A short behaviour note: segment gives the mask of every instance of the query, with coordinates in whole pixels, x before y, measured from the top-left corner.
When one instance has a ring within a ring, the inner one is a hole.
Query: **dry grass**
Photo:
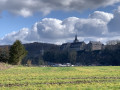
[[[0,63],[0,70],[5,70],[10,68],[14,66],[4,63]]]

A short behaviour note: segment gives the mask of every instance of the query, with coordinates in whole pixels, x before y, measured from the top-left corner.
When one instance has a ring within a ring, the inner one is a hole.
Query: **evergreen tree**
[[[16,40],[12,46],[11,46],[9,55],[10,55],[8,63],[15,65],[17,65],[21,64],[22,59],[26,56],[27,52],[24,47],[19,40]]]

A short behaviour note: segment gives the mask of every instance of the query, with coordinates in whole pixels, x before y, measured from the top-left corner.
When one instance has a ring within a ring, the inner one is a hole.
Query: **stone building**
[[[85,48],[85,44],[86,46],[85,42],[79,42],[78,38],[77,40],[77,35],[75,35],[75,41],[74,39],[73,44],[72,42],[69,48],[69,49],[73,51],[78,51],[86,49]]]
[[[71,43],[65,43],[61,45],[60,49],[63,50],[74,51],[78,51],[86,49],[85,48],[85,44],[86,46],[85,42],[79,42],[78,38],[77,40],[77,35],[75,35],[75,38],[73,42]]]
[[[77,40],[77,35],[75,35],[75,38],[73,42],[71,43],[65,43],[61,45],[60,49],[62,50],[75,51],[83,51],[81,50],[90,51],[101,50],[103,48],[103,44],[101,42],[91,41],[87,44],[83,41],[81,42],[79,42],[78,38]]]
[[[85,42],[77,42],[75,43],[71,43],[70,48],[69,49],[73,51],[75,50],[76,51],[85,50],[85,46],[86,46]]]
[[[90,41],[86,46],[86,51],[93,51],[98,50],[102,50],[103,44],[100,42],[94,41]]]

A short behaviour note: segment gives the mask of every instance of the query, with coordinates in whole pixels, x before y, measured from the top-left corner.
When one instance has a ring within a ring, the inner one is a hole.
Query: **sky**
[[[23,44],[24,43],[41,42],[45,43],[49,43],[60,44],[73,41],[75,35],[77,34],[79,41],[85,41],[86,43],[90,41],[100,41],[104,43],[110,40],[120,40],[120,0],[0,0],[0,45],[12,44],[15,40],[21,40]]]

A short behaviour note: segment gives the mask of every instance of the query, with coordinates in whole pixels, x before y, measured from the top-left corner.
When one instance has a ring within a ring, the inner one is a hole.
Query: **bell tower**
[[[79,42],[79,40],[77,38],[77,33],[75,36],[74,44],[75,43]]]

